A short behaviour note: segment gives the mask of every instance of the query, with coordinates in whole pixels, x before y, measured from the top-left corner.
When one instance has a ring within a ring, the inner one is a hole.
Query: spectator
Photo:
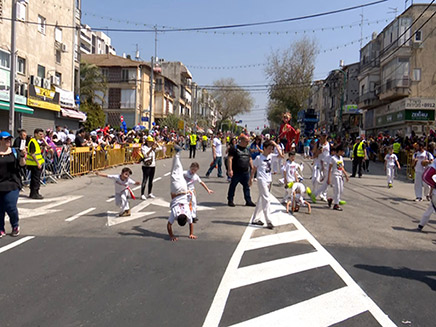
[[[84,129],[80,129],[77,133],[77,134],[75,138],[75,143],[76,147],[83,147],[87,146],[87,143],[85,139],[85,131]]]
[[[221,178],[223,177],[222,172],[222,144],[221,140],[223,135],[221,131],[220,130],[215,138],[214,138],[212,147],[213,161],[210,166],[206,174],[207,179],[208,178],[215,167],[217,167],[218,171],[218,177]]]
[[[155,173],[156,165],[156,152],[162,149],[155,141],[152,136],[148,136],[146,142],[141,149],[144,158],[143,161],[143,167],[142,165],[143,177],[141,187],[141,199],[145,200],[147,198],[156,198],[152,193],[153,181]],[[148,194],[146,198],[144,194],[147,182],[148,180]]]

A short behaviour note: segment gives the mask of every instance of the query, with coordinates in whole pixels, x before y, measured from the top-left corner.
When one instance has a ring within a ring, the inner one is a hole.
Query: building
[[[60,0],[56,2],[43,4],[43,1],[21,1],[17,3],[16,42],[17,51],[16,98],[16,105],[15,126],[24,128],[30,132],[37,128],[49,129],[57,125],[66,125],[71,129],[77,129],[80,121],[87,118],[84,114],[77,111],[75,101],[79,83],[79,58],[77,48],[78,33],[76,29],[61,27],[63,25],[80,26],[81,10],[80,12],[81,1]],[[1,1],[0,22],[2,32],[0,36],[0,130],[8,129],[10,74],[11,21],[1,17],[11,17],[11,1]]]
[[[102,107],[106,115],[106,121],[113,126],[120,126],[120,119],[122,115],[129,129],[137,125],[155,121],[155,113],[153,109],[152,117],[149,117],[150,93],[150,82],[151,68],[150,64],[142,61],[138,61],[110,54],[82,54],[82,61],[91,64],[97,65],[101,70],[107,81],[107,90],[104,103],[102,103]],[[153,108],[155,108],[155,103],[153,102]]]
[[[434,62],[434,51],[436,47],[436,35],[433,31],[436,27],[436,20],[429,20],[421,29],[417,29],[436,11],[436,5],[432,5],[425,11],[427,4],[413,4],[382,30],[381,34],[374,33],[371,41],[360,50],[359,99],[359,108],[365,111],[364,128],[369,135],[381,132],[392,134],[410,135],[413,131],[418,134],[426,133],[426,127],[434,122],[436,103],[436,66]]]
[[[197,95],[195,99],[195,103],[196,117],[200,118],[209,122],[209,127],[215,128],[218,118],[218,114],[214,99],[207,89],[202,88],[198,90]]]
[[[325,80],[317,80],[312,83],[311,88],[311,94],[308,100],[307,108],[313,108],[319,120],[318,124],[319,128],[321,125],[324,129],[327,125],[326,116],[326,112],[324,104],[324,88]]]
[[[156,72],[154,79],[155,80],[154,99],[155,104],[153,110],[153,115],[156,120],[166,118],[169,114],[173,114],[176,112],[174,104],[178,88],[175,81],[171,80],[170,78]]]
[[[111,44],[111,38],[104,33],[100,31],[93,31],[91,27],[82,23],[80,33],[80,52],[83,54],[109,54],[116,55],[115,48]]]

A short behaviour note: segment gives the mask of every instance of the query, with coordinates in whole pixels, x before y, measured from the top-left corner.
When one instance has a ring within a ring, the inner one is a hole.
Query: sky
[[[320,51],[316,57],[314,79],[324,79],[330,71],[339,67],[339,61],[343,59],[346,65],[359,61],[360,40],[363,35],[362,45],[367,44],[373,32],[381,32],[386,25],[405,9],[405,0],[389,0],[383,3],[361,9],[299,21],[257,26],[204,32],[172,32],[158,33],[157,57],[170,61],[181,61],[188,67],[193,76],[193,80],[200,86],[211,85],[216,80],[224,78],[233,78],[240,86],[269,84],[264,70],[271,52],[288,49],[293,42],[305,36],[316,40]],[[178,0],[130,0],[121,6],[119,0],[82,0],[82,22],[96,28],[147,29],[155,25],[168,27],[183,28],[228,25],[286,19],[303,16],[371,3],[376,0],[312,0],[308,1],[290,0],[188,0],[184,1]],[[117,32],[107,31],[119,56],[125,53],[134,57],[138,46],[141,59],[148,61],[155,53],[155,33]],[[266,91],[250,93],[254,100],[254,106],[251,112],[237,117],[250,130],[263,129],[263,125],[267,124],[266,113],[268,98]],[[359,26],[363,18],[364,25]]]

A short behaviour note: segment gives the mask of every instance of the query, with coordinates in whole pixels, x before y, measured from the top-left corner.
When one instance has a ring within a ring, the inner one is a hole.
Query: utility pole
[[[16,27],[17,9],[16,11],[17,0],[12,0],[12,8],[11,31],[11,52],[10,75],[10,95],[9,99],[10,103],[9,110],[9,129],[12,135],[14,134],[15,126],[15,85],[16,65],[17,61],[16,54]]]
[[[153,102],[153,93],[154,67],[154,58],[152,55],[151,60],[151,65],[150,84],[150,93],[149,112],[149,130],[151,130],[152,126],[152,120]]]
[[[197,86],[195,83],[193,90],[193,98],[192,105],[194,113],[194,133],[197,133],[197,112],[198,108],[197,93]]]

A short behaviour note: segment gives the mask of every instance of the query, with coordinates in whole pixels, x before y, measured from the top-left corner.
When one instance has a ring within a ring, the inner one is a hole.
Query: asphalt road
[[[22,234],[18,238],[6,237],[0,240],[1,279],[0,300],[1,326],[226,326],[238,324],[242,326],[417,326],[433,326],[436,314],[432,308],[436,298],[435,219],[431,220],[424,233],[414,231],[420,216],[429,203],[413,203],[413,185],[403,180],[396,181],[392,190],[387,189],[381,165],[370,167],[372,171],[360,179],[353,179],[346,185],[344,197],[347,202],[343,212],[332,211],[323,203],[314,204],[311,216],[299,211],[294,217],[285,213],[278,200],[283,194],[283,189],[274,183],[272,200],[273,221],[277,227],[272,231],[247,225],[254,208],[245,207],[240,186],[237,191],[235,208],[226,207],[227,180],[216,178],[216,171],[205,181],[216,193],[209,195],[198,185],[199,221],[195,226],[196,241],[188,239],[188,227],[173,226],[179,242],[170,242],[165,228],[169,212],[169,175],[172,160],[158,161],[153,192],[158,197],[153,200],[131,200],[132,216],[122,219],[116,217],[112,181],[100,177],[86,176],[49,185],[40,191],[46,197],[44,201],[29,200],[23,195],[19,202]],[[211,159],[210,152],[196,154],[202,177]],[[141,180],[141,166],[133,165],[133,179]],[[311,169],[307,161],[304,173],[306,180],[310,179]],[[191,162],[184,151],[183,164],[187,168]],[[253,201],[257,199],[257,186],[252,188]],[[121,168],[117,167],[106,172],[118,173]]]

